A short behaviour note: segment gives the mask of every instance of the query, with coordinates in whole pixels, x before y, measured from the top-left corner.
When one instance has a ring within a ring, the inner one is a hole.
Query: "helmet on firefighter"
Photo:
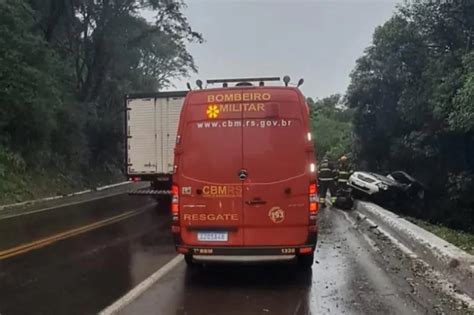
[[[342,162],[346,162],[348,160],[347,156],[344,155],[340,157],[340,161]]]

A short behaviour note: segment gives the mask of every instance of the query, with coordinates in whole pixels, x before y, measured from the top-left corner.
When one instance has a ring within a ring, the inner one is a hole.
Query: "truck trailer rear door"
[[[158,149],[156,125],[156,106],[154,98],[140,98],[136,99],[127,99],[127,170],[128,174],[155,174],[157,171],[157,153]]]
[[[128,96],[126,103],[127,108],[126,124],[127,162],[127,173],[129,176],[152,175],[171,175],[173,170],[173,157],[179,120],[179,116],[187,91],[179,92],[164,92],[156,93],[144,96],[139,95],[133,96]]]

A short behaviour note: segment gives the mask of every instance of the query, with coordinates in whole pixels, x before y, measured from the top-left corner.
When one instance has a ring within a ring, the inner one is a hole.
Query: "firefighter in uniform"
[[[334,180],[335,182],[335,171],[333,165],[329,162],[327,158],[325,157],[319,167],[318,175],[319,187],[319,201],[322,206],[326,205],[325,204],[325,198],[328,190],[333,198],[335,194]]]
[[[342,194],[344,190],[346,190],[348,182],[350,176],[353,172],[350,168],[348,161],[348,158],[344,155],[340,158],[339,163],[340,161],[339,167],[337,171],[337,190],[338,194]]]

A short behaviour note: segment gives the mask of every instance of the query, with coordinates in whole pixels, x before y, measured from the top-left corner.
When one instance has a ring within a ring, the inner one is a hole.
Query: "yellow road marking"
[[[90,224],[69,230],[44,238],[12,248],[0,252],[0,260],[6,259],[29,251],[43,247],[58,241],[91,231],[92,230],[121,221],[122,220],[135,216],[142,213],[148,209],[144,209],[140,210],[134,210],[106,219]]]

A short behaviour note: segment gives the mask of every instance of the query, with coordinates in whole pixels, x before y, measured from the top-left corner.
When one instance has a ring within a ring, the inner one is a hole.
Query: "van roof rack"
[[[224,83],[253,82],[275,81],[281,81],[280,77],[263,77],[261,78],[245,78],[225,79],[216,79],[206,80],[207,84]]]

